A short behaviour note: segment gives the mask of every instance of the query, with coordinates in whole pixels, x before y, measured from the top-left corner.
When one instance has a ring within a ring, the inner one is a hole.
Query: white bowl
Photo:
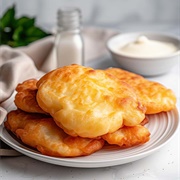
[[[152,76],[159,75],[163,74],[167,72],[173,67],[178,64],[178,59],[180,59],[180,40],[176,37],[164,34],[160,34],[147,32],[140,32],[136,33],[131,33],[119,34],[112,37],[107,41],[107,47],[111,54],[113,58],[120,68],[139,74],[146,76]],[[173,53],[169,55],[158,57],[135,57],[126,55],[117,50],[117,48],[121,47],[131,42],[135,41],[138,37],[142,36],[142,35],[147,37],[147,38],[151,40],[155,40],[163,42],[169,42],[174,44],[178,49],[178,50]]]

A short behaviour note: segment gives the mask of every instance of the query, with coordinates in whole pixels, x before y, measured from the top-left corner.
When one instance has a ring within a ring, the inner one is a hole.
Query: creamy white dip
[[[169,55],[177,51],[178,49],[174,44],[167,42],[158,41],[154,40],[151,40],[144,36],[141,36],[136,39],[138,40],[129,43],[117,50],[120,52],[120,53],[126,55],[136,57],[159,57]]]

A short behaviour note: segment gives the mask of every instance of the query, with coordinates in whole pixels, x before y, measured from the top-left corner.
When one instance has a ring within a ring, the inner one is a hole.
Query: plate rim
[[[86,161],[85,162],[86,156],[70,158],[53,157],[41,154],[41,153],[28,147],[27,147],[23,144],[14,139],[5,128],[3,124],[0,127],[0,139],[14,149],[19,152],[25,155],[34,159],[42,161],[48,163],[63,166],[70,167],[85,168],[89,168],[106,167],[119,165],[124,164],[138,160],[148,156],[155,152],[161,148],[168,143],[177,132],[179,128],[179,113],[177,107],[176,108],[170,111],[166,112],[161,112],[170,116],[170,114],[174,116],[175,120],[174,127],[167,133],[171,133],[164,139],[164,138],[158,142],[157,146],[145,151],[139,152],[136,154],[129,155],[129,157],[121,158],[117,158],[112,160],[108,160],[94,161],[96,160],[90,161]],[[9,136],[17,143],[21,145],[22,146],[19,146],[11,141],[11,143],[8,139],[8,137],[5,137],[5,133],[8,133]],[[143,147],[141,144],[140,146],[136,146],[139,147]],[[94,155],[97,155],[97,152],[95,152]],[[157,116],[162,113],[158,113]],[[92,156],[93,155],[89,155],[88,157]],[[145,147],[146,143],[144,146],[145,149]],[[135,148],[137,147],[132,147]]]

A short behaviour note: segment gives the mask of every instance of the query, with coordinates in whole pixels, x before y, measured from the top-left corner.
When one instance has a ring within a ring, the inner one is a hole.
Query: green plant
[[[23,16],[19,18],[16,18],[16,14],[15,5],[14,5],[8,9],[7,10],[3,15],[0,20],[0,45],[4,44],[8,45],[12,47],[24,46],[39,39],[43,38],[49,35],[51,35],[35,25],[35,18],[31,18],[27,16]]]

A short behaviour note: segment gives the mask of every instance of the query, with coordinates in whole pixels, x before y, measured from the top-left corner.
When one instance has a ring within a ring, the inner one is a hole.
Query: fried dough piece
[[[40,114],[39,115],[31,113],[27,113],[20,110],[14,110],[9,113],[7,117],[7,121],[5,123],[5,127],[9,130],[13,132],[16,136],[22,140],[22,142],[38,150],[43,154],[51,156],[62,157],[73,157],[87,155],[91,154],[99,150],[103,147],[104,143],[104,139],[92,139],[77,137],[72,137],[68,135],[61,129],[56,125],[52,118],[45,118],[45,116]]]
[[[124,125],[129,126],[133,126],[141,123],[145,116],[145,108],[139,103],[132,87],[102,70],[96,70],[78,65],[69,65],[50,72],[41,78],[37,83],[38,90],[37,95],[37,100],[40,107],[45,111],[51,114],[57,125],[63,129],[67,133],[72,136],[79,136],[83,137],[94,138],[117,130]]]
[[[14,102],[17,107],[22,110],[27,112],[34,113],[39,113],[48,114],[40,108],[37,102],[36,98],[37,90],[37,85],[36,87],[37,80],[35,79],[30,79],[28,80],[27,80],[22,83],[18,84],[16,88],[17,94],[16,94]]]
[[[129,127],[125,126],[121,128],[115,132],[113,133],[109,133],[105,135],[102,136],[102,138],[108,142],[110,144],[118,145],[119,146],[123,148],[126,148],[146,143],[150,138],[150,131],[149,133],[148,129],[141,125],[135,125],[137,126]]]
[[[145,119],[139,124],[143,126],[149,123],[149,120],[146,116]]]
[[[117,68],[110,68],[106,70],[105,71],[115,76],[121,80],[128,83],[129,84],[133,87],[137,94],[141,103],[147,108],[146,114],[153,114],[158,113],[164,111],[168,111],[174,109],[176,105],[176,98],[172,90],[168,89],[159,83],[157,82],[150,81],[141,76],[124,70]]]

